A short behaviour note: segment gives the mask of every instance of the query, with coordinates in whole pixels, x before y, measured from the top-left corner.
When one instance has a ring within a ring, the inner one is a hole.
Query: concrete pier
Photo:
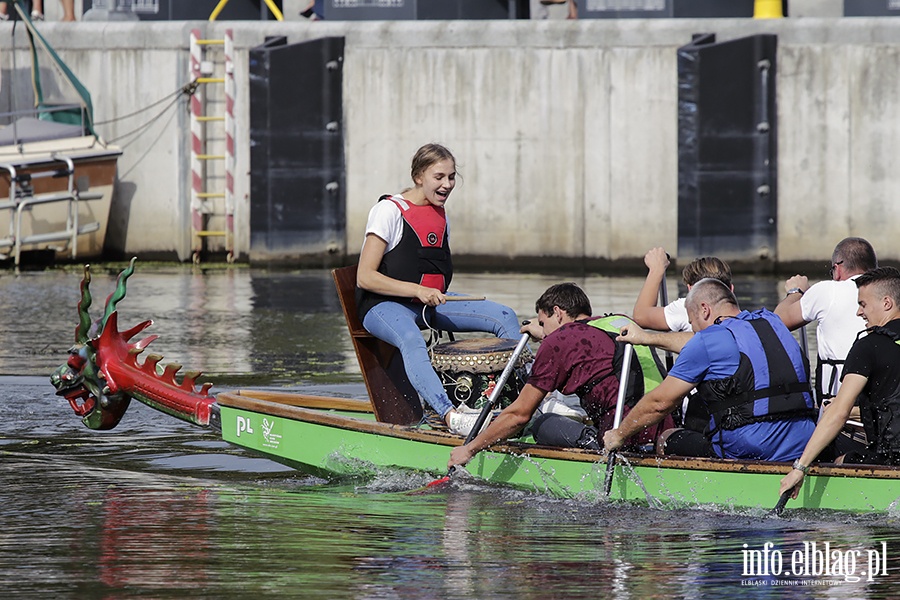
[[[429,141],[443,142],[455,152],[462,178],[449,203],[455,256],[488,262],[541,264],[560,260],[588,265],[640,259],[652,245],[677,249],[677,97],[676,48],[688,42],[694,33],[713,32],[721,41],[761,32],[778,34],[779,228],[777,254],[778,262],[827,261],[836,241],[851,234],[868,238],[883,259],[900,260],[895,227],[900,184],[900,19],[808,18],[764,20],[470,21],[438,22],[233,22],[43,23],[40,30],[92,93],[99,133],[125,147],[107,243],[121,253],[190,259],[188,111],[184,97],[167,111],[152,110],[132,119],[116,120],[176,92],[189,81],[188,46],[190,29],[199,27],[206,38],[222,38],[227,27],[235,31],[237,91],[236,245],[239,255],[247,257],[249,240],[248,50],[274,35],[286,35],[290,43],[326,36],[346,37],[343,90],[347,197],[347,253],[358,253],[368,210],[380,194],[398,191],[409,183],[409,161],[417,146]],[[1,110],[8,108],[11,94],[21,106],[29,94],[27,40],[20,26],[13,40],[12,23],[0,23]],[[158,114],[158,118],[139,135],[126,135]]]

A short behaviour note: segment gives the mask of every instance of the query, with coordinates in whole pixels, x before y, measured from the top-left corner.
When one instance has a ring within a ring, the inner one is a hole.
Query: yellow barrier
[[[276,20],[283,21],[284,19],[283,15],[273,0],[264,0],[266,5],[272,13]],[[215,21],[229,0],[220,0],[210,16],[208,21]]]
[[[754,18],[758,19],[773,18],[781,18],[784,16],[782,10],[782,0],[755,0],[754,5]]]

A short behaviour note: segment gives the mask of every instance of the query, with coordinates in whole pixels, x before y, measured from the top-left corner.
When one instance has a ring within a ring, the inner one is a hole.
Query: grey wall
[[[450,200],[454,253],[507,258],[560,257],[576,260],[635,259],[656,244],[675,250],[677,205],[676,48],[698,32],[715,32],[720,40],[758,33],[779,34],[779,261],[827,260],[836,241],[850,234],[869,238],[882,258],[900,259],[893,221],[900,184],[900,20],[812,18],[774,20],[687,20],[414,22],[44,23],[41,30],[92,92],[99,122],[125,115],[168,95],[187,82],[189,29],[199,27],[207,38],[221,38],[226,27],[234,28],[237,50],[237,248],[247,254],[249,186],[247,92],[247,50],[269,35],[288,35],[290,43],[327,35],[346,36],[344,89],[349,253],[358,252],[368,209],[381,193],[397,191],[409,183],[409,161],[417,146],[429,141],[443,142],[455,152],[463,179]],[[167,252],[186,260],[190,256],[188,114],[183,103],[129,143],[120,164],[120,190],[112,232],[126,253]],[[114,139],[146,121],[149,115],[100,127],[103,137]],[[9,23],[0,25],[0,64],[6,77],[11,61]],[[25,65],[24,36],[18,35],[17,63]]]

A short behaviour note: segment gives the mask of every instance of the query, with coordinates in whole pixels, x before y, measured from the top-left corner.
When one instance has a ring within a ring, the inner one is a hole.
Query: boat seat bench
[[[332,273],[342,309],[351,339],[377,421],[402,425],[411,425],[421,422],[423,415],[422,405],[418,395],[406,375],[401,356],[395,347],[377,338],[364,329],[358,317],[355,297],[357,266],[353,265],[335,269]]]

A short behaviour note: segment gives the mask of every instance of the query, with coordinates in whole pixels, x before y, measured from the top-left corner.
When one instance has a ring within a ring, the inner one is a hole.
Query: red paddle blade
[[[405,493],[408,495],[420,495],[430,491],[435,491],[450,482],[451,478],[450,473],[444,476],[431,482],[420,488]]]
[[[447,483],[449,483],[451,478],[449,474],[441,478],[435,480],[427,484],[424,488],[431,488],[437,486],[441,486]]]

